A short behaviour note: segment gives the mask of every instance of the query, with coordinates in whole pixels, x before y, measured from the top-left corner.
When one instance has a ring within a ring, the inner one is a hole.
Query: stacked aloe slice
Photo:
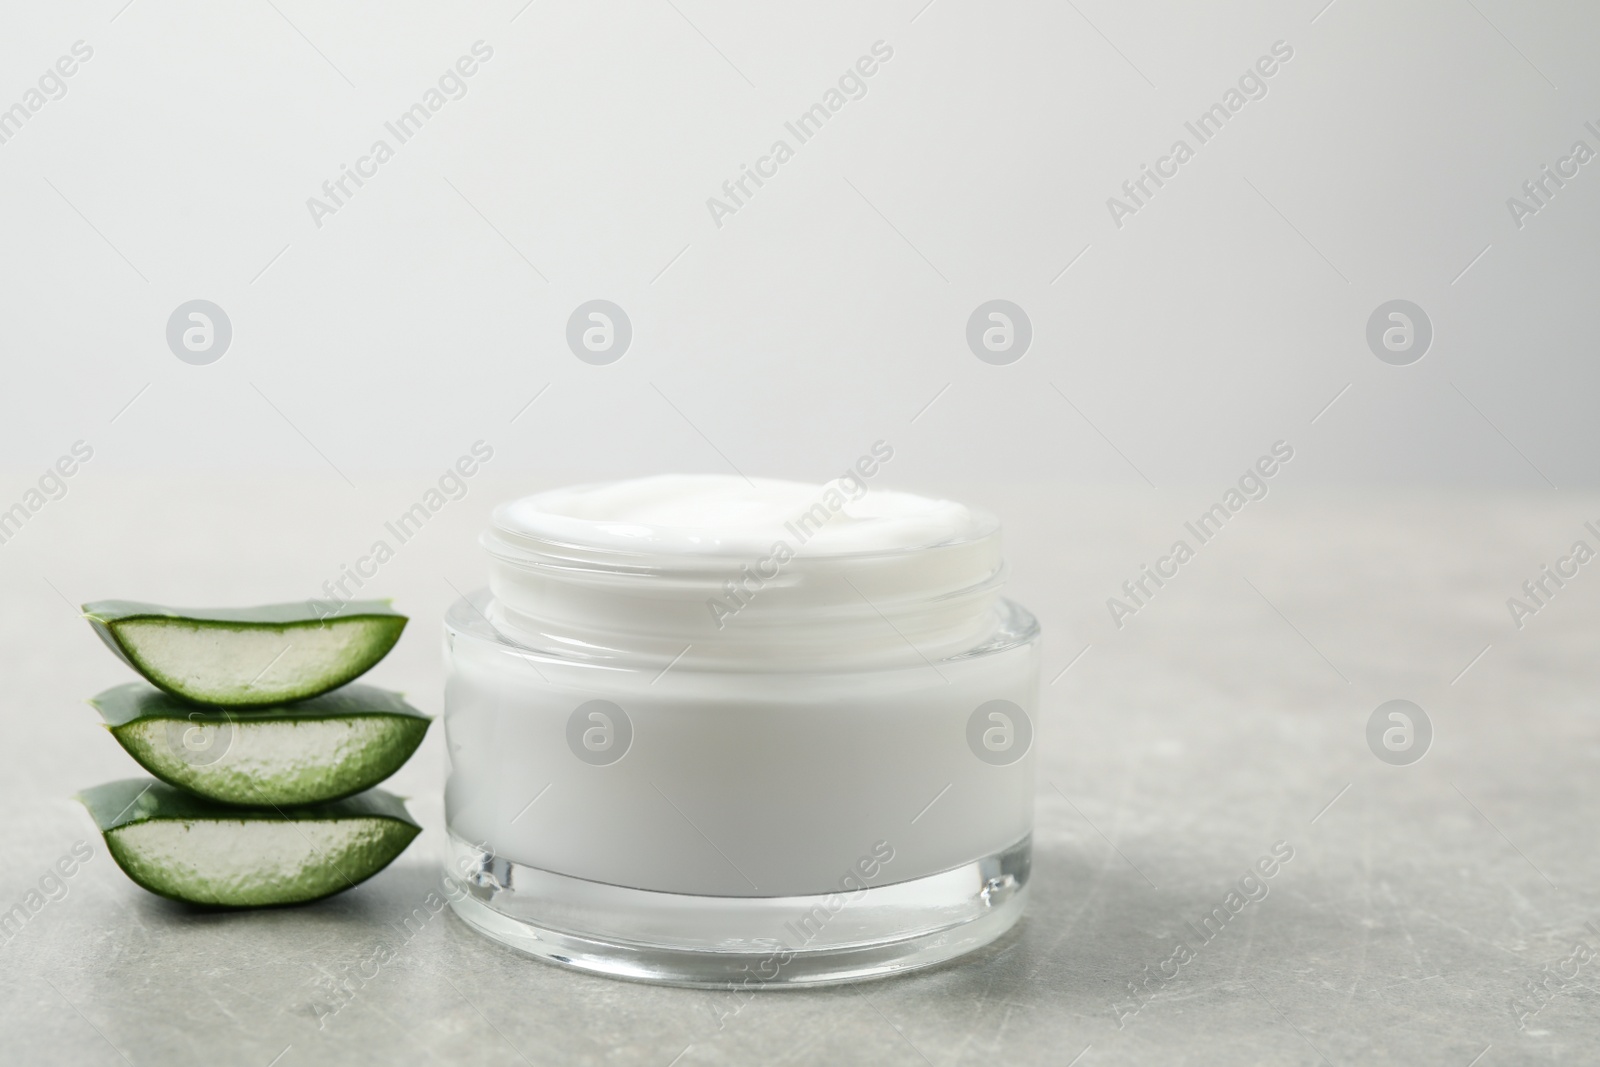
[[[391,651],[408,620],[383,601],[352,602],[334,619],[323,619],[298,603],[245,609],[181,610],[125,600],[84,604],[85,616],[108,647],[146,680],[112,688],[91,699],[113,736],[153,778],[128,779],[95,787],[78,796],[99,826],[113,859],[138,885],[163,896],[204,906],[245,907],[300,903],[335,894],[377,873],[403,851],[420,831],[399,798],[373,786],[392,775],[419,747],[431,720],[392,692],[353,682]]]

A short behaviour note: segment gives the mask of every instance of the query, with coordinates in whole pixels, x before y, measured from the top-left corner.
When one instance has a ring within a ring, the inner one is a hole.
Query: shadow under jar
[[[697,986],[771,988],[859,980],[939,963],[994,941],[1018,920],[1026,901],[1031,851],[1039,627],[1029,612],[999,596],[1005,570],[994,518],[951,502],[874,489],[852,475],[824,486],[735,477],[674,475],[551,491],[500,505],[482,539],[491,561],[489,587],[456,602],[446,614],[449,871],[467,890],[449,895],[458,915],[486,936],[549,961],[619,977]]]

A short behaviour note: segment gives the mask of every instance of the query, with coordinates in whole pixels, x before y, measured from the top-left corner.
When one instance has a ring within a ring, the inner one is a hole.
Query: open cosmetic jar
[[[487,936],[552,962],[620,977],[723,988],[784,987],[861,979],[939,963],[991,942],[1016,922],[1026,902],[1031,850],[1039,629],[1031,614],[999,595],[1005,573],[997,521],[953,502],[872,488],[853,472],[825,486],[734,477],[673,475],[545,492],[499,505],[481,541],[489,557],[489,587],[455,602],[446,615],[448,780],[446,796],[452,871],[469,890],[451,897],[458,915]]]

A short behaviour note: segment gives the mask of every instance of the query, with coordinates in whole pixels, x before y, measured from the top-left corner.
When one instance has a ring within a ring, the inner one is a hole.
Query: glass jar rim
[[[828,487],[769,482],[746,497],[736,488],[722,514],[751,502],[767,511],[725,539],[714,526],[614,531],[607,516],[562,514],[562,507],[575,499],[603,513],[610,491],[643,493],[644,507],[612,509],[625,516],[695,513],[693,492],[658,509],[650,494],[692,484],[728,487],[730,480],[719,476],[678,476],[661,482],[601,483],[527,497],[499,505],[480,539],[489,556],[496,625],[529,648],[568,647],[662,661],[682,656],[706,664],[920,658],[949,654],[969,647],[989,625],[1005,576],[998,521],[987,512],[903,493],[851,515],[834,538],[773,536],[773,501],[787,502]],[[882,528],[865,529],[876,522],[873,507],[888,515]],[[782,486],[779,498],[759,496],[774,484]],[[602,493],[598,504],[581,500],[584,493]],[[553,498],[552,515],[539,510]]]
[[[997,598],[989,615],[989,625],[975,643],[955,651],[943,651],[930,659],[908,658],[887,662],[869,662],[866,658],[825,664],[801,661],[733,665],[726,662],[703,662],[691,656],[673,663],[671,675],[689,674],[695,671],[728,673],[730,668],[755,677],[786,673],[813,674],[822,668],[844,676],[865,672],[917,672],[978,657],[1004,653],[1037,641],[1042,630],[1036,617],[1024,606],[1003,596]],[[529,643],[526,634],[507,626],[504,607],[486,586],[463,593],[448,606],[443,623],[448,640],[477,642],[543,669],[593,669],[609,671],[638,666],[642,658],[632,653],[578,644]]]

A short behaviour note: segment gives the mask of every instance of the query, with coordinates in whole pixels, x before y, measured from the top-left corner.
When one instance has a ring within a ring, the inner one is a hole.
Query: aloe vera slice
[[[334,617],[324,621],[307,602],[234,609],[177,609],[133,601],[107,600],[82,605],[85,616],[108,647],[149,681],[165,691],[203,703],[235,708],[260,707],[315,696],[352,681],[382,659],[395,644],[408,619],[382,601],[352,601]]]
[[[91,788],[78,796],[98,826],[114,861],[136,884],[158,895],[189,903],[227,907],[256,907],[309,902],[349,889],[389,865],[421,831],[398,798],[380,789],[331,803],[292,809],[240,809],[219,805],[152,779],[127,779]]]
[[[316,803],[353,795],[388,778],[416,751],[432,721],[394,692],[356,683],[304,701],[236,713],[196,705],[136,681],[106,690],[90,700],[122,747],[154,776],[204,797],[226,803],[252,805],[296,805]]]

